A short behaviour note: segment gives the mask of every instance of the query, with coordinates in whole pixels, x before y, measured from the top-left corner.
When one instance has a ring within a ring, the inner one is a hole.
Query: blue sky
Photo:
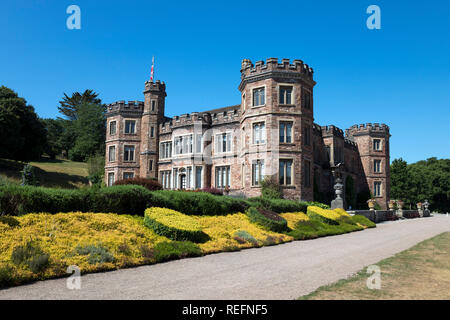
[[[166,112],[168,116],[226,106],[239,103],[240,62],[244,57],[256,61],[271,57],[301,59],[315,69],[315,121],[322,125],[333,124],[343,129],[359,123],[376,122],[389,124],[391,131],[391,159],[401,157],[411,163],[429,157],[449,158],[450,148],[449,122],[450,118],[450,1],[299,1],[154,1],[2,0],[0,4],[0,84],[12,88],[34,106],[41,117],[56,117],[58,102],[64,93],[94,89],[105,103],[121,100],[143,100],[143,84],[149,77],[152,55],[156,56],[155,77],[167,83]],[[66,26],[66,7],[76,3],[81,9],[81,30],[68,30]],[[366,26],[366,7],[376,3],[381,9],[381,30],[369,30]]]

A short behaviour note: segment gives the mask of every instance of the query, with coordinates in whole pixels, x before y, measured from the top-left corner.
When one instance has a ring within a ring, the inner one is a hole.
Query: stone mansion
[[[145,82],[144,101],[118,101],[107,106],[107,120],[105,182],[108,186],[119,180],[138,176],[157,178],[165,189],[193,189],[214,188],[225,189],[231,193],[246,196],[258,196],[261,191],[260,182],[267,176],[273,176],[279,181],[285,197],[310,201],[317,200],[327,203],[333,198],[334,177],[332,169],[337,167],[345,187],[353,190],[343,190],[356,196],[370,191],[382,208],[386,209],[390,191],[389,128],[386,124],[371,123],[355,125],[344,131],[332,125],[320,126],[314,122],[314,108],[313,89],[315,85],[312,68],[300,60],[281,59],[269,58],[266,62],[260,61],[253,63],[247,59],[242,60],[240,81],[241,103],[236,105],[202,112],[193,112],[170,118],[165,115],[166,84],[160,80]]]

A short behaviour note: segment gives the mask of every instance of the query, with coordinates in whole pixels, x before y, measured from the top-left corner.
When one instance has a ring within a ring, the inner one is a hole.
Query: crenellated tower
[[[166,88],[165,83],[158,80],[156,82],[148,81],[145,84],[144,97],[145,95],[144,108],[141,120],[141,132],[140,169],[140,176],[149,178],[151,177],[158,178],[159,139],[159,124],[164,122],[165,101],[166,93]]]
[[[274,176],[282,185],[284,196],[291,198],[312,200],[313,194],[312,178],[313,172],[313,143],[312,139],[313,117],[313,88],[316,83],[313,79],[313,69],[299,60],[294,60],[291,65],[289,59],[282,59],[280,64],[277,58],[268,58],[265,63],[259,60],[254,64],[248,59],[243,59],[241,67],[241,81],[239,87],[241,94],[241,113],[240,130],[241,134],[242,190],[246,195],[260,195],[260,180],[265,176]]]
[[[353,126],[345,131],[347,138],[355,142],[357,145],[366,180],[366,185],[369,189],[372,195],[377,201],[381,208],[386,209],[390,193],[390,148],[389,143],[390,135],[389,128],[386,124],[372,123],[368,123]]]

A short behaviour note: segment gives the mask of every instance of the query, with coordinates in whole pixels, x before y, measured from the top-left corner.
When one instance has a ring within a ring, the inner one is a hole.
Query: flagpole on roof
[[[152,63],[151,72],[151,76],[150,81],[153,82],[154,78],[154,56],[152,56]]]

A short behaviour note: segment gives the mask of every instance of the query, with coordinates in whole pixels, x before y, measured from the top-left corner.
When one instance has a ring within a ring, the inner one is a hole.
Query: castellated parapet
[[[368,123],[364,124],[354,125],[347,129],[346,130],[346,136],[352,136],[370,134],[374,133],[377,134],[389,135],[389,132],[390,128],[386,124],[372,123]]]
[[[139,114],[143,112],[144,108],[144,102],[142,101],[128,101],[128,103],[127,104],[124,100],[120,100],[118,101],[107,105],[107,114],[123,113],[125,114],[134,113]]]
[[[146,81],[145,84],[145,88],[144,93],[149,92],[165,92],[166,88],[164,81],[156,80],[155,82],[151,81]]]
[[[326,126],[321,126],[322,136],[326,137],[327,136],[331,136],[344,137],[344,133],[343,130],[333,125],[330,125]]]
[[[295,72],[303,74],[312,80],[313,78],[313,69],[306,64],[301,60],[295,59],[291,65],[289,59],[282,59],[280,64],[278,62],[278,58],[268,58],[265,63],[262,61],[256,61],[254,65],[249,59],[243,59],[241,67],[241,77],[249,76],[250,75],[272,71],[284,71]]]

